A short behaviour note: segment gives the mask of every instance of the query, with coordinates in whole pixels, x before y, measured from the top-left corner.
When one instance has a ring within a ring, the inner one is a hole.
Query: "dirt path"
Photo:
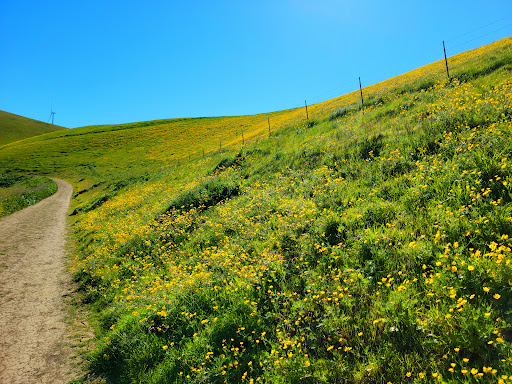
[[[59,188],[57,193],[33,206],[0,219],[0,384],[34,383],[41,384],[50,383],[54,384],[66,383],[71,379],[70,348],[66,346],[65,325],[65,315],[63,298],[69,291],[69,279],[65,272],[65,249],[66,217],[72,190],[71,184],[56,179]]]

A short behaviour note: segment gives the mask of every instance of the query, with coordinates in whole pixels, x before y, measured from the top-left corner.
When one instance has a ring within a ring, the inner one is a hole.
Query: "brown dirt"
[[[49,383],[55,384],[66,383],[73,378],[72,356],[66,324],[66,310],[64,299],[71,292],[70,277],[65,271],[65,254],[66,218],[72,191],[71,185],[65,181],[55,180],[58,185],[58,192],[37,204],[0,219],[0,384]]]

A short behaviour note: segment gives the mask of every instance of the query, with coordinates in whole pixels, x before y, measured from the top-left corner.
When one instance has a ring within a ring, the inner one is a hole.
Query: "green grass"
[[[7,174],[0,174],[0,217],[8,215],[31,205],[35,204],[41,200],[54,194],[57,190],[57,184],[49,178],[36,176],[28,176],[9,173]]]
[[[217,118],[80,129],[66,136],[56,133],[28,140],[0,153],[0,167],[64,176],[74,183],[73,218],[77,248],[72,270],[80,288],[81,302],[89,309],[96,332],[95,349],[88,355],[89,371],[82,381],[118,383],[251,383],[397,383],[493,383],[512,374],[512,268],[511,264],[512,206],[512,76],[510,64],[512,38],[450,59],[454,79],[446,80],[436,63],[372,88],[362,112],[349,96],[319,105],[313,123],[282,113],[282,126],[268,138],[257,134],[243,147],[236,139],[244,118],[220,118],[233,129],[212,132],[232,139],[233,145],[215,153],[216,139],[205,143],[206,157],[201,153],[188,163],[186,153],[199,141],[190,132],[206,132],[218,123]],[[164,142],[183,128],[179,144]],[[267,115],[246,118],[265,122]],[[36,145],[41,152],[29,154]]]
[[[63,127],[50,124],[9,113],[4,111],[0,111],[0,147],[10,143],[31,137],[36,136],[55,131],[66,129]]]

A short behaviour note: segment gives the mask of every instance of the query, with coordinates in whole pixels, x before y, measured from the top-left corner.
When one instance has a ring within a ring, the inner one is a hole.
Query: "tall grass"
[[[0,217],[6,216],[36,203],[43,199],[52,195],[57,191],[57,185],[53,180],[43,177],[28,176],[8,173],[9,174],[0,174]]]

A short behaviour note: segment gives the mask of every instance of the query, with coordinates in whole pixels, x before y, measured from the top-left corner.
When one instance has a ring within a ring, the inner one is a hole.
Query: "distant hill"
[[[45,123],[41,121],[31,119],[0,110],[0,146],[13,142],[27,138],[59,130],[67,129],[67,128],[55,125]]]

